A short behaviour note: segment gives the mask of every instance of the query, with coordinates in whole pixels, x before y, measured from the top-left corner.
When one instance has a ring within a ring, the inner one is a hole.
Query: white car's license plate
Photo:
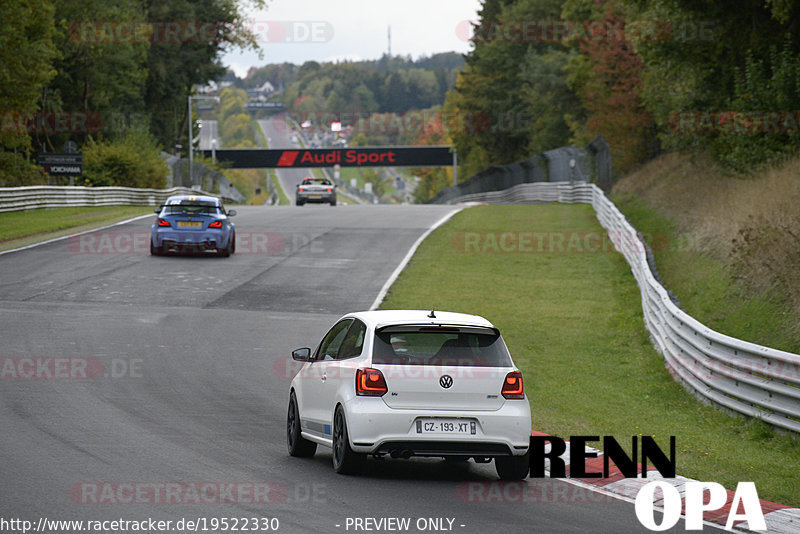
[[[313,194],[309,195],[309,198],[314,199],[321,199],[322,197],[322,195],[318,194]]]
[[[425,434],[432,433],[459,434],[476,435],[476,422],[462,419],[434,418],[421,418],[416,420],[416,430],[417,434]]]

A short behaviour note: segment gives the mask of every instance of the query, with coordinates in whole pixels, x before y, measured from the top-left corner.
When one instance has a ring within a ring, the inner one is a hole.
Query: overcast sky
[[[391,25],[391,51],[393,55],[410,55],[415,58],[439,52],[453,51],[464,53],[470,49],[466,21],[476,20],[481,0],[271,0],[266,11],[250,12],[252,28],[261,43],[263,60],[253,52],[234,51],[223,56],[223,63],[234,70],[241,78],[250,67],[285,61],[300,64],[308,60],[327,61],[346,59],[377,59],[388,50],[387,29]],[[295,42],[282,42],[286,39]]]

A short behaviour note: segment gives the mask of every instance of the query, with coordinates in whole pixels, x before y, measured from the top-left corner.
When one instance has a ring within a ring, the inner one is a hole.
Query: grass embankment
[[[800,506],[800,478],[786,475],[786,465],[800,465],[800,450],[795,439],[775,434],[764,425],[735,418],[697,401],[668,375],[662,358],[653,348],[643,324],[639,290],[624,258],[601,244],[602,231],[590,206],[547,205],[539,206],[484,206],[463,211],[425,240],[380,307],[434,309],[474,313],[487,317],[501,329],[516,363],[525,374],[535,429],[565,437],[573,435],[614,435],[622,445],[633,435],[652,435],[665,450],[671,435],[676,436],[678,473],[735,488],[737,481],[755,481],[761,498]]]
[[[82,231],[88,230],[109,224],[153,212],[154,207],[142,206],[100,206],[96,207],[74,207],[6,212],[0,213],[0,250],[7,250]]]
[[[678,297],[683,308],[709,327],[731,336],[792,352],[800,352],[800,280],[797,276],[800,266],[800,188],[797,177],[800,167],[800,158],[755,176],[727,176],[702,159],[694,161],[673,153],[658,159],[618,183],[614,189],[613,199],[638,230],[660,236],[654,251],[658,269],[665,285]]]

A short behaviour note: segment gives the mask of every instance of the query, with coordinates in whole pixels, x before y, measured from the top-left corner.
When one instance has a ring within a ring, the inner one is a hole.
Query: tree
[[[557,65],[564,62],[560,54],[567,51],[567,47],[547,28],[541,33],[523,33],[520,25],[525,21],[558,21],[563,1],[557,0],[520,0],[514,1],[486,0],[481,8],[479,24],[475,25],[472,40],[474,48],[466,57],[466,67],[459,75],[454,89],[448,93],[447,104],[459,114],[471,118],[471,127],[463,127],[451,134],[468,174],[483,170],[472,165],[509,163],[529,157],[532,149],[544,148],[545,144],[553,143],[553,148],[567,143],[569,129],[563,117],[567,112],[580,113],[578,100],[569,96],[565,81],[566,75]],[[560,109],[544,118],[533,115],[539,110],[552,111],[554,103]],[[544,133],[537,127],[536,120],[543,120],[543,125],[555,128]],[[549,79],[540,84],[538,74],[546,74]],[[550,93],[550,88],[560,85],[561,89]]]
[[[143,97],[146,71],[145,66],[148,43],[135,37],[131,29],[135,23],[145,20],[145,11],[137,0],[120,0],[110,3],[99,0],[55,0],[56,15],[58,19],[57,47],[60,53],[53,63],[57,73],[41,96],[42,109],[52,112],[64,111],[68,113],[81,112],[100,118],[102,130],[108,136],[119,135],[113,129],[115,116],[143,116],[146,112]],[[90,132],[77,130],[51,134],[47,132],[37,136],[37,145],[50,150],[70,138],[82,142]]]
[[[167,2],[156,0],[145,0],[149,20],[177,23],[179,30],[176,38],[162,30],[159,38],[155,38],[148,51],[145,102],[150,114],[151,129],[162,144],[171,147],[179,143],[187,131],[186,100],[193,86],[221,78],[226,73],[220,62],[221,54],[233,47],[258,50],[256,37],[248,27],[243,13],[247,3],[254,8],[265,8],[265,0],[249,0],[245,3],[234,0],[171,0]]]
[[[656,150],[655,127],[652,117],[645,109],[640,97],[644,67],[642,59],[634,53],[632,45],[627,38],[631,25],[627,25],[619,3],[594,1],[586,26],[589,30],[576,40],[580,55],[567,65],[570,87],[577,93],[588,116],[585,121],[572,121],[573,137],[581,144],[585,144],[599,134],[609,142],[617,172],[626,172],[653,156]]]
[[[3,16],[7,21],[0,26],[0,103],[2,114],[0,128],[0,148],[27,151],[31,145],[28,129],[33,122],[32,117],[39,109],[39,99],[42,88],[55,76],[56,72],[51,63],[56,56],[56,50],[53,40],[55,32],[53,4],[47,0],[3,0]]]

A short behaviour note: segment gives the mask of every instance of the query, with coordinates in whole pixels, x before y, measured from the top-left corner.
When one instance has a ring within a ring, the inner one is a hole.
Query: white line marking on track
[[[432,232],[445,223],[456,214],[460,212],[463,208],[458,208],[441,218],[424,232],[415,242],[411,247],[403,259],[384,284],[375,300],[369,309],[371,311],[376,309],[382,302],[387,294],[390,287],[395,282],[399,275],[405,268],[409,262],[419,246]]]
[[[63,240],[82,235],[103,230],[120,225],[126,224],[147,217],[151,217],[154,215],[148,214],[147,214],[125,220],[101,227],[55,238],[17,248],[4,251],[0,251],[0,256],[14,252],[16,252],[33,248],[43,245]]]

